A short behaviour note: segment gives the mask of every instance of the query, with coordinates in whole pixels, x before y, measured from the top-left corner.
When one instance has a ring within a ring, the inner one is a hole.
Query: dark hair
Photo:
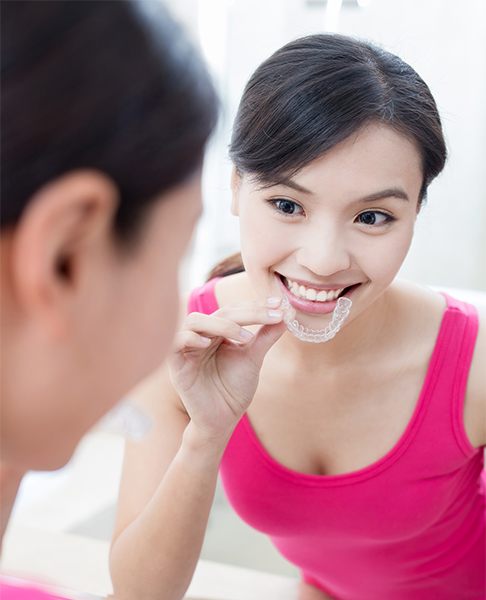
[[[423,180],[419,198],[420,203],[424,203],[428,185],[442,171],[446,158],[446,148],[437,107],[428,86],[412,68],[398,57],[370,43],[335,34],[319,34],[300,38],[282,47],[259,66],[246,85],[236,117],[230,147],[230,156],[238,172],[249,174],[263,185],[273,185],[284,182],[308,164],[369,123],[378,122],[388,125],[414,142],[422,158]],[[233,272],[244,270],[240,256],[235,254],[225,265]],[[218,266],[211,271],[211,276],[228,274]]]
[[[2,141],[1,228],[15,225],[34,192],[46,182],[70,170],[81,168],[94,168],[110,176],[118,188],[119,203],[113,229],[122,242],[133,238],[141,220],[156,197],[188,178],[200,165],[205,144],[216,122],[218,103],[204,64],[179,27],[162,6],[131,0],[105,0],[101,2],[69,1],[14,1],[1,1],[2,105],[1,109]],[[148,16],[145,7],[157,13]]]

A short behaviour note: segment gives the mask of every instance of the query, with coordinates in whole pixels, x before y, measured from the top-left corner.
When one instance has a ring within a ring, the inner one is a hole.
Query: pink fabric
[[[262,445],[246,414],[239,422],[224,453],[220,472],[227,497],[239,516],[253,527],[267,534],[281,554],[300,569],[304,580],[340,600],[486,600],[486,538],[486,477],[482,449],[475,449],[467,438],[462,420],[465,390],[478,328],[477,312],[473,306],[444,294],[447,304],[421,393],[411,420],[395,446],[375,463],[352,473],[329,476],[303,474],[286,468],[271,457]],[[212,280],[191,294],[188,310],[210,313],[218,308]]]
[[[67,600],[57,595],[53,595],[30,584],[18,582],[15,584],[8,583],[4,581],[0,581],[0,599],[3,600]]]

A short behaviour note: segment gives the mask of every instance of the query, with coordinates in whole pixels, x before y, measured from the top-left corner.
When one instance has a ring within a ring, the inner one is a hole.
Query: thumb
[[[271,347],[283,334],[286,330],[286,326],[283,321],[277,324],[265,325],[256,333],[251,346],[251,353],[256,364],[261,365],[266,354]]]

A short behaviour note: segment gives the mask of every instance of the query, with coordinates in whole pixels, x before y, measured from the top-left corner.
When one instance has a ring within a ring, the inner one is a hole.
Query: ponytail
[[[238,252],[228,257],[217,264],[209,273],[207,277],[207,281],[208,281],[216,277],[223,277],[238,273],[245,271],[241,254]]]

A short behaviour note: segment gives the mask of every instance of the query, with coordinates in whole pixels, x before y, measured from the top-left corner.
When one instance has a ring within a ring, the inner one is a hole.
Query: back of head
[[[443,168],[446,156],[446,150],[437,107],[427,85],[411,67],[398,57],[372,44],[341,35],[319,34],[301,38],[287,44],[262,63],[250,79],[245,89],[236,119],[230,149],[231,158],[239,171],[252,174],[263,183],[274,184],[286,179],[370,122],[380,122],[388,125],[408,137],[416,144],[422,158],[423,172],[422,200],[431,181]]]
[[[109,0],[101,2],[8,0],[1,3],[2,21],[2,146],[1,229],[14,226],[35,191],[50,180],[70,170],[81,168],[99,169],[112,178],[119,190],[119,205],[115,220],[115,231],[121,240],[132,237],[142,216],[154,197],[175,186],[194,172],[201,163],[204,146],[216,121],[216,100],[214,91],[203,63],[179,27],[160,4],[149,3],[152,13],[149,19],[143,9],[146,2]]]

